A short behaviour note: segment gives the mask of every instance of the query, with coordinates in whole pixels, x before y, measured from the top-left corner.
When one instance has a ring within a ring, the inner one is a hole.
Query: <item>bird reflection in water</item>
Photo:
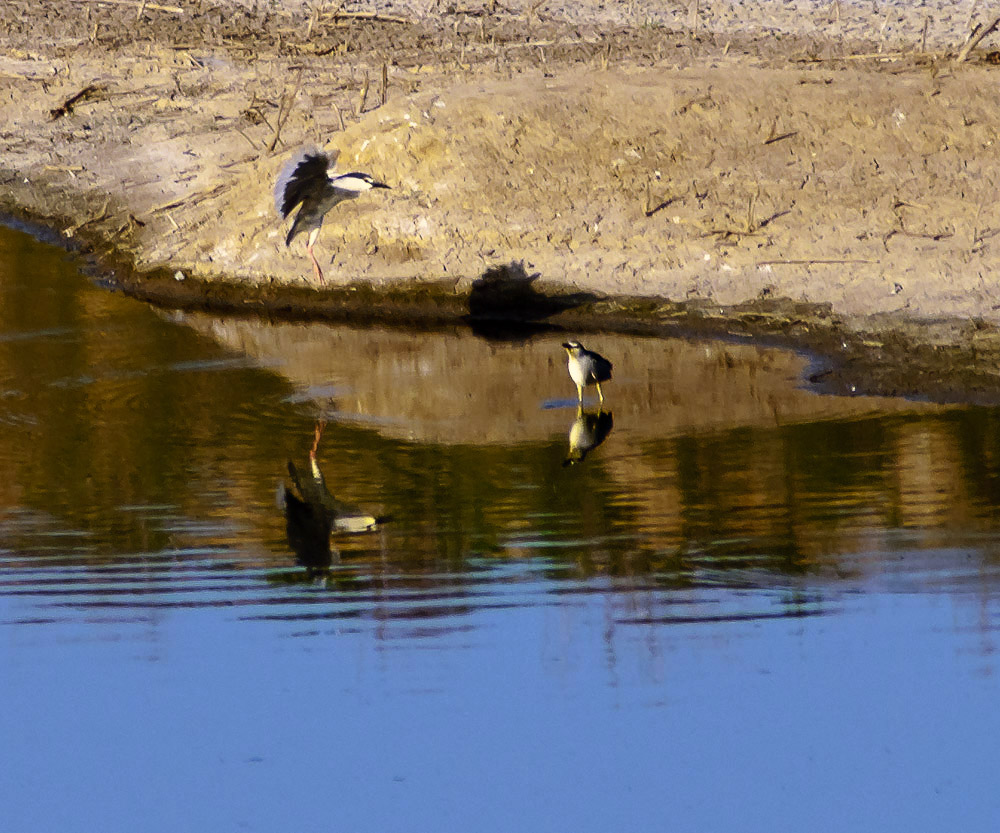
[[[609,411],[600,410],[595,413],[586,413],[582,407],[578,408],[576,417],[569,431],[569,450],[563,466],[570,466],[582,462],[589,453],[603,443],[613,428],[613,414]]]
[[[288,489],[283,482],[279,488],[279,498],[284,510],[288,543],[296,555],[297,563],[313,571],[326,569],[339,559],[339,554],[333,546],[331,536],[335,533],[355,534],[375,531],[388,519],[369,514],[358,508],[337,499],[330,492],[317,460],[317,451],[325,424],[319,421],[314,428],[314,441],[309,453],[309,472],[303,476],[291,460],[287,465],[293,489]]]

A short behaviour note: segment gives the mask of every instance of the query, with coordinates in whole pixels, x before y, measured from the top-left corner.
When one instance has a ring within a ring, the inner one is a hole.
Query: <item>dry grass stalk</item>
[[[780,259],[776,260],[771,260],[757,261],[754,268],[777,265],[830,265],[853,264],[877,264],[881,261],[866,259]]]
[[[217,195],[223,191],[226,187],[223,183],[215,186],[180,197],[154,207],[150,209],[148,213],[153,214],[167,211],[185,205],[194,205]]]
[[[356,116],[359,117],[364,113],[368,94],[370,85],[370,80],[368,74],[366,72],[360,93],[359,100],[356,112]]]
[[[63,235],[68,238],[73,237],[80,229],[89,224],[102,221],[110,217],[109,210],[110,202],[110,198],[105,200],[102,211],[96,216],[84,220],[68,227],[63,231]]]
[[[322,16],[335,21],[346,20],[362,20],[387,23],[406,24],[410,22],[407,18],[394,15],[389,15],[376,12],[354,12],[342,11],[338,9],[332,13],[328,13]]]
[[[981,23],[976,25],[970,33],[965,43],[956,57],[956,62],[963,62],[968,59],[969,55],[976,46],[986,37],[994,31],[1000,26],[1000,16],[996,16],[985,28]]]
[[[76,93],[64,100],[60,106],[50,110],[50,116],[53,121],[61,117],[72,113],[74,106],[80,102],[96,98],[100,93],[104,92],[105,88],[104,86],[92,84],[86,86]]]
[[[292,89],[290,94],[284,94],[282,97],[272,139],[268,146],[268,153],[273,153],[280,139],[280,133],[290,114],[301,85],[303,70],[300,66],[297,72]]]
[[[184,9],[174,6],[169,6],[148,2],[144,0],[75,0],[79,3],[83,3],[103,5],[114,5],[140,8],[140,15],[143,9],[147,9],[154,10],[177,15],[184,15]]]

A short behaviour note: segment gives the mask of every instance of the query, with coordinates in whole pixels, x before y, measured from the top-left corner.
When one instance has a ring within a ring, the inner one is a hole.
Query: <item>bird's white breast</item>
[[[577,385],[582,386],[586,386],[589,373],[589,368],[585,367],[583,363],[570,357],[568,361],[568,368],[570,376]]]

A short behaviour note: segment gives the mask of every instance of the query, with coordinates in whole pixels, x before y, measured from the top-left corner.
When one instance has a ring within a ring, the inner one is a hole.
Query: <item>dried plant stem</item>
[[[184,15],[184,9],[174,6],[169,6],[148,2],[144,0],[75,0],[79,3],[83,3],[105,5],[114,5],[140,8],[140,15],[142,10],[145,9],[160,11],[177,15]]]
[[[364,112],[370,85],[370,80],[368,74],[366,72],[360,93],[356,116],[360,117]]]
[[[977,24],[973,29],[964,45],[959,52],[956,58],[956,62],[964,62],[969,56],[972,50],[986,37],[1000,26],[1000,16],[996,16],[985,28],[982,24]]]
[[[772,260],[758,261],[754,264],[757,268],[765,266],[780,265],[829,265],[852,264],[878,264],[879,260],[863,259],[782,259],[778,260]]]
[[[274,134],[271,141],[268,146],[268,153],[272,153],[275,149],[280,139],[280,133],[291,112],[296,97],[300,88],[303,71],[303,69],[299,68],[295,78],[293,88],[290,94],[283,95],[275,125]]]

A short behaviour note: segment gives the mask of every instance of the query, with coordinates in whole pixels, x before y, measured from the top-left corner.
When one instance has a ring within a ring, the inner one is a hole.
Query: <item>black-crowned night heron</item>
[[[600,383],[610,380],[612,375],[612,364],[602,356],[595,352],[585,349],[582,344],[576,341],[569,341],[561,344],[568,354],[568,371],[578,390],[579,401],[583,403],[583,389],[590,384],[595,384],[602,404],[604,399]]]
[[[310,477],[301,477],[293,462],[288,461],[289,474],[303,501],[317,510],[316,515],[329,518],[331,532],[356,533],[373,531],[377,529],[381,520],[357,507],[335,498],[326,485],[325,478],[314,456],[310,455]]]
[[[327,212],[340,202],[357,197],[361,193],[376,188],[390,188],[366,173],[354,172],[331,176],[330,171],[336,163],[339,151],[328,155],[314,148],[306,148],[295,154],[284,166],[278,178],[274,191],[275,205],[282,218],[287,218],[296,207],[301,205],[286,239],[286,247],[299,233],[309,230],[307,249],[319,283],[324,283],[323,274],[314,254],[313,247]]]
[[[309,454],[310,471],[307,477],[300,476],[298,469],[290,460],[287,465],[289,474],[297,494],[281,484],[279,488],[279,498],[284,507],[288,540],[302,565],[313,568],[330,566],[333,559],[330,537],[333,532],[356,533],[375,531],[387,518],[378,518],[335,498],[326,486],[325,478],[319,467],[316,455],[323,428],[322,423],[316,425],[314,442]]]

